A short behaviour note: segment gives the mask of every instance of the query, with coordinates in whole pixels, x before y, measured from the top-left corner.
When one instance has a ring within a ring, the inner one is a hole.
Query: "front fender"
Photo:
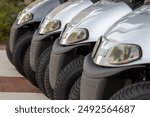
[[[25,26],[25,28],[29,25],[36,23],[40,24],[41,20],[48,14],[48,12],[52,11],[53,9],[59,5],[60,5],[60,4],[59,0],[45,0],[43,1],[39,4],[35,5],[33,8],[28,11],[29,12],[33,14],[33,19],[30,21],[20,25],[18,25],[16,21],[14,23],[11,29],[9,43],[11,53],[12,53],[14,46],[15,42],[17,41],[19,37],[27,31],[27,29],[23,30],[24,28]]]
[[[54,44],[53,46],[52,53],[58,54],[62,54],[70,51],[74,49],[75,48],[83,46],[88,46],[91,44],[89,43],[85,43],[76,45],[66,46],[60,44],[60,39],[57,39]]]
[[[85,100],[99,100],[108,99],[115,93],[120,89],[126,85],[130,75],[129,74],[126,78],[122,78],[120,74],[121,74],[124,76],[126,74],[128,74],[129,70],[137,69],[141,70],[146,67],[144,66],[146,65],[141,65],[125,67],[121,67],[115,68],[99,66],[94,63],[92,58],[91,55],[92,54],[90,54],[86,56],[84,62],[83,71],[81,81],[80,97],[81,101],[82,99]]]
[[[49,80],[52,87],[53,88],[54,88],[57,78],[61,71],[63,67],[71,61],[78,57],[78,55],[73,53],[69,53],[69,51],[73,50],[73,49],[84,45],[86,44],[82,44],[71,46],[61,46],[59,43],[60,40],[58,39],[54,42],[50,58],[49,73]]]
[[[52,43],[59,37],[60,33],[59,31],[55,33],[51,33],[46,35],[41,35],[37,32],[39,31],[35,31],[35,32],[32,39],[30,49],[30,65],[32,69],[33,70],[35,71],[37,64],[37,62],[42,52],[48,47],[49,47],[50,44],[54,44]]]
[[[60,5],[61,4],[59,0],[43,0],[43,1],[31,8],[28,12],[33,14],[33,19],[30,21],[19,26],[20,27],[31,24],[35,22],[39,22],[51,11],[56,7]]]

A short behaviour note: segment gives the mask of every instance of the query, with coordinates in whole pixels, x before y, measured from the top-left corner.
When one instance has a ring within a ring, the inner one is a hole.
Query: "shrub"
[[[11,27],[13,23],[16,18],[17,15],[21,9],[23,9],[24,6],[22,1],[20,0],[0,0],[0,42],[5,42],[9,37]]]

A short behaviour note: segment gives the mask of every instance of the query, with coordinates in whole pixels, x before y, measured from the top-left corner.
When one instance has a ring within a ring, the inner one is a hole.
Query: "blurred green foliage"
[[[9,37],[10,30],[12,25],[16,18],[20,10],[21,11],[24,7],[23,1],[19,0],[0,0],[0,42],[5,42]]]

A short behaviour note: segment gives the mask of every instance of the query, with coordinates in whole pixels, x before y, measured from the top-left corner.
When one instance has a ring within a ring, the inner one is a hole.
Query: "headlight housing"
[[[125,64],[136,60],[140,58],[141,58],[141,52],[142,54],[140,47],[136,45],[118,45],[112,48],[110,53],[109,56],[108,60],[110,64],[116,65],[119,64]]]
[[[67,44],[67,45],[75,43],[88,39],[89,35],[88,30],[83,28],[77,28],[73,29],[68,35],[67,31],[64,31],[64,34],[62,35],[61,44]]]
[[[61,26],[61,24],[60,20],[52,20],[45,18],[45,19],[40,27],[39,32],[39,34],[45,34],[56,30],[60,28]]]
[[[17,18],[17,24],[19,25],[27,22],[33,19],[33,14],[32,13],[28,13],[24,11],[23,11],[21,12],[20,12]]]
[[[96,53],[97,54],[94,54],[93,60],[95,64],[105,66],[121,66],[137,60],[141,58],[142,56],[142,52],[141,48],[137,45],[127,44],[122,44],[114,45],[113,43],[108,44],[108,42],[106,41],[102,41],[100,44],[100,45]],[[111,45],[113,44],[113,46]],[[110,49],[109,47],[110,45]]]
[[[30,9],[31,9],[36,5],[43,1],[44,0],[37,0],[33,2],[25,8],[24,9],[22,12],[20,12],[17,18],[17,24],[19,25],[27,22],[33,19],[33,15],[34,14],[30,13]]]

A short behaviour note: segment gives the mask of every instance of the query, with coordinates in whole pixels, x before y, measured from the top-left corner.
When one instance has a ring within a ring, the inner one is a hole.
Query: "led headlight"
[[[135,45],[118,45],[112,48],[110,53],[109,56],[108,60],[110,64],[125,64],[136,60],[140,58],[141,56],[141,52],[142,54],[140,47]]]
[[[46,33],[54,31],[60,28],[61,26],[61,22],[58,20],[54,20],[52,21],[46,18],[45,19],[44,21],[40,27],[39,34],[46,34]]]
[[[18,15],[17,19],[17,23],[18,25],[21,24],[25,23],[31,20],[32,20],[33,16],[33,14],[32,13],[28,13],[24,11],[23,11]]]
[[[79,29],[74,29],[70,32],[71,33],[67,35],[66,34],[63,34],[62,37],[61,43],[64,44],[71,44],[82,41],[88,39],[88,30],[86,29],[81,28]],[[65,35],[66,35],[67,36],[63,36]]]

